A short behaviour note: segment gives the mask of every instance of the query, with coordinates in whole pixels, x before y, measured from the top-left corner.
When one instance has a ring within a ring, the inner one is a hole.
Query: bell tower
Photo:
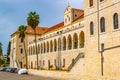
[[[83,16],[84,11],[80,9],[72,8],[71,7],[69,3],[68,4],[64,12],[64,25],[66,25],[70,24],[82,16]]]
[[[68,4],[65,10],[64,15],[64,25],[70,24],[72,21],[72,12],[70,4],[68,2]]]

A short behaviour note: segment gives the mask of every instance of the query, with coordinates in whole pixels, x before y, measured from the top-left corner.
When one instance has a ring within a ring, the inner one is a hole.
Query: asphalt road
[[[0,71],[0,80],[64,80],[62,79],[57,79],[46,77],[39,76],[29,75],[18,75],[17,73],[13,73],[5,72]]]

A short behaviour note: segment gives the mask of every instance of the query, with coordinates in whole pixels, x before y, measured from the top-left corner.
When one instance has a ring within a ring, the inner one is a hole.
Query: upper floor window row
[[[89,0],[89,6],[92,7],[93,5],[93,0]],[[105,0],[100,0],[100,2],[101,2]]]
[[[118,29],[119,27],[119,18],[117,17],[119,17],[117,13],[114,13],[113,16],[113,29]],[[104,17],[101,17],[100,20],[100,31],[101,33],[106,31],[106,21]],[[94,23],[92,22],[90,22],[90,35],[93,35],[94,33]]]

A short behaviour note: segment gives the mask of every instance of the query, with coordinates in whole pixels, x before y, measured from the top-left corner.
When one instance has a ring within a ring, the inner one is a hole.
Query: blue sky
[[[71,7],[76,8],[84,9],[83,8],[83,0],[0,0],[0,42],[2,42],[3,46],[3,53],[5,54],[7,51],[8,42],[10,41],[10,34],[11,34],[18,29],[18,26],[23,24],[24,25],[28,24],[26,23],[26,19],[28,15],[29,12],[32,11],[36,11],[40,16],[40,24],[38,25],[42,26],[49,27],[54,25],[62,21],[63,21],[64,9],[65,11],[66,6],[68,3],[69,2],[71,6]]]

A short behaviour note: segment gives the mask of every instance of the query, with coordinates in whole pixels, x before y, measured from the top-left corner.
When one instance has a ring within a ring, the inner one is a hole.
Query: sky
[[[8,43],[10,40],[10,35],[17,30],[20,25],[27,25],[26,20],[28,16],[28,13],[31,11],[36,11],[39,15],[40,17],[40,21],[39,26],[51,27],[52,26],[58,23],[63,21],[64,12],[67,5],[69,3],[72,8],[74,8],[83,9],[84,3],[83,5],[83,0],[0,0],[0,42],[4,45],[2,46],[3,48],[3,53],[6,54],[7,52]]]

